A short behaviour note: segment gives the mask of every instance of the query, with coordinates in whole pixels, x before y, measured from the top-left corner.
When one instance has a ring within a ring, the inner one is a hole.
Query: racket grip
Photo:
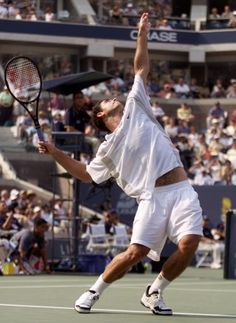
[[[37,134],[40,141],[44,141],[44,136],[42,131],[41,128],[36,128]]]

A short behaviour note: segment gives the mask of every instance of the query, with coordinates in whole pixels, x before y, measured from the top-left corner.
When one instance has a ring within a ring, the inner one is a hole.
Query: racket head
[[[5,68],[5,82],[8,89],[12,96],[18,101],[23,104],[28,104],[38,100],[42,89],[42,81],[40,73],[37,66],[34,61],[27,57],[23,56],[17,56],[8,61]]]

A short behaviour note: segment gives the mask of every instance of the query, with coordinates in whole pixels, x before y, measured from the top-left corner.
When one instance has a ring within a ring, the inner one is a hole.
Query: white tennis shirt
[[[121,121],[118,127],[113,133],[106,135],[105,140],[100,146],[95,157],[87,167],[87,171],[97,184],[101,183],[112,177],[115,177],[117,183],[128,196],[140,199],[142,195],[153,190],[156,179],[173,169],[182,165],[180,160],[178,151],[174,146],[166,133],[154,117],[144,85],[142,78],[136,74],[132,89],[128,96]]]

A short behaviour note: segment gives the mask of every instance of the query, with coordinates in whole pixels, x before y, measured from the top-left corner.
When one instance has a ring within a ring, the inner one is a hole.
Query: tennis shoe
[[[91,309],[91,308],[99,298],[99,294],[97,292],[90,290],[84,293],[76,300],[75,305],[75,310],[80,313],[89,313]]]
[[[153,292],[154,293],[149,294],[150,285],[149,285],[143,295],[141,299],[141,304],[146,307],[152,310],[153,314],[160,315],[172,315],[172,309],[168,307],[165,303],[161,294],[157,291]]]

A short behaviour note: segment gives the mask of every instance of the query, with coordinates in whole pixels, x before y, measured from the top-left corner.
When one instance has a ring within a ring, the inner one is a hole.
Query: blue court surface
[[[165,296],[166,303],[173,308],[174,315],[167,317],[153,315],[149,310],[144,308],[140,303],[140,299],[147,284],[155,279],[155,274],[129,274],[121,280],[115,283],[105,291],[101,298],[95,305],[90,314],[79,314],[73,310],[74,301],[82,292],[88,289],[95,280],[95,276],[68,275],[32,276],[1,276],[0,281],[0,312],[1,322],[18,323],[56,323],[93,322],[98,323],[127,322],[140,323],[157,322],[206,323],[217,322],[221,323],[236,322],[236,280],[224,280],[222,270],[188,268],[185,273],[170,285],[166,291]]]

